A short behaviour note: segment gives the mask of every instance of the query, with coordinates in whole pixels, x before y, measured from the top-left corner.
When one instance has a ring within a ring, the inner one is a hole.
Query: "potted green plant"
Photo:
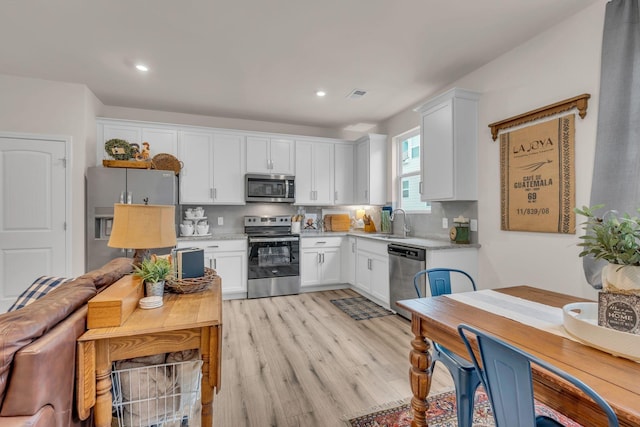
[[[574,211],[578,214],[587,218],[583,224],[586,234],[580,237],[581,241],[578,245],[583,249],[579,256],[592,256],[596,259],[607,261],[609,264],[603,268],[602,277],[603,289],[611,292],[632,293],[640,293],[640,217],[632,216],[627,213],[621,215],[614,211],[605,212],[602,216],[595,215],[595,211],[602,209],[605,205],[596,205],[592,207],[584,206],[580,209],[575,207]]]
[[[146,285],[146,292],[147,296],[162,296],[164,291],[164,281],[171,271],[171,265],[170,260],[152,255],[152,256],[143,260],[139,266],[134,266],[134,274],[142,278]]]

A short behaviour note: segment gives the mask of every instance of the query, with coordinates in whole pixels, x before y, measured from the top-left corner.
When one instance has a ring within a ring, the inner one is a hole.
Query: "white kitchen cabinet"
[[[162,129],[143,127],[142,130],[142,141],[150,143],[150,158],[160,153],[166,153],[175,156],[177,155],[177,129]],[[143,148],[141,143],[140,145],[141,149]]]
[[[246,163],[247,173],[273,174],[284,175],[295,175],[295,148],[293,139],[251,136],[247,136],[246,142],[247,146]]]
[[[421,200],[426,201],[442,201],[477,200],[477,147],[478,121],[477,114],[479,94],[471,91],[454,88],[429,101],[414,110],[421,114],[421,138],[420,142],[421,162]]]
[[[443,250],[426,250],[426,268],[451,268],[463,270],[472,277],[478,287],[478,248],[461,247]],[[468,280],[460,275],[452,274],[451,277],[452,292],[461,292],[468,291],[470,286]]]
[[[318,205],[322,206],[333,205],[334,201],[334,144],[332,143],[309,141],[296,141],[295,159],[296,175],[296,204],[307,205]]]
[[[374,134],[369,134],[357,140],[356,153],[356,167],[355,204],[378,205],[382,205],[386,203],[387,171],[386,157],[387,149],[386,135]]]
[[[336,143],[334,149],[335,153],[334,170],[334,181],[335,188],[333,201],[335,205],[350,205],[355,203],[354,195],[355,187],[355,148],[354,144],[348,143]]]
[[[356,245],[357,239],[352,236],[347,236],[343,238],[342,247],[342,282],[347,283],[351,285],[355,285],[356,267]]]
[[[379,242],[364,238],[359,238],[357,243],[355,288],[366,296],[385,307],[390,308],[389,279],[389,263],[386,242]]]
[[[328,285],[342,283],[341,272],[342,274],[342,237],[305,237],[301,239],[301,288],[323,285]]]
[[[222,282],[222,293],[224,299],[241,298],[247,298],[247,240],[194,240],[192,241],[178,241],[177,248],[192,247],[201,248],[204,250],[205,266],[214,269],[221,278]]]
[[[177,156],[177,148],[178,132],[176,126],[158,124],[153,126],[147,123],[104,120],[98,120],[98,138],[97,163],[101,164],[103,159],[108,159],[112,158],[104,151],[104,143],[109,140],[115,138],[124,140],[130,143],[137,143],[142,150],[142,142],[148,142],[150,146],[150,158],[160,153],[166,153]]]
[[[245,163],[245,150],[244,137],[237,135],[232,135],[210,132],[180,131],[179,157],[184,165],[180,175],[180,201],[184,204],[215,204],[234,205],[245,204],[244,189]]]

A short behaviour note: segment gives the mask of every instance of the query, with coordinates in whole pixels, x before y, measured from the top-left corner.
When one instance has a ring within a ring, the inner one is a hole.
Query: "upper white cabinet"
[[[387,139],[386,135],[374,134],[369,134],[357,140],[356,153],[356,169],[355,204],[382,205],[386,203],[387,171],[386,155],[387,151]]]
[[[310,141],[296,141],[295,159],[296,177],[296,204],[313,205],[333,205],[334,201],[334,143]]]
[[[421,116],[421,182],[422,186],[421,199],[427,201],[477,200],[477,142],[478,124],[477,113],[479,94],[471,91],[454,88],[438,96],[415,109]]]
[[[350,205],[355,203],[354,197],[355,183],[355,146],[350,143],[336,143],[334,148],[335,152],[335,169],[334,178],[335,182],[334,201],[334,205]]]
[[[180,201],[184,204],[219,204],[230,205],[245,204],[244,189],[245,161],[245,145],[243,136],[209,132],[181,131],[178,156],[184,165],[180,175]]]
[[[246,165],[247,173],[256,173],[286,175],[294,175],[295,171],[294,161],[295,149],[293,139],[249,136],[246,138],[247,148]]]
[[[137,124],[134,122],[122,122],[107,120],[98,120],[97,155],[97,164],[101,164],[103,159],[108,159],[110,158],[104,149],[104,143],[111,139],[122,139],[130,143],[137,143],[142,150],[142,142],[148,142],[150,147],[150,158],[160,153],[168,153],[177,156],[177,147],[178,133],[176,128],[159,124],[155,125],[149,124]]]

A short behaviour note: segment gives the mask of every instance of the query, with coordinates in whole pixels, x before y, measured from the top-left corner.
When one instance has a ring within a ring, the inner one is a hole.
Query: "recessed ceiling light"
[[[135,66],[137,70],[144,72],[145,72],[149,70],[148,67],[142,64],[138,64]]]
[[[320,97],[324,97],[326,94],[326,92],[321,90],[318,90],[316,93],[317,96]]]

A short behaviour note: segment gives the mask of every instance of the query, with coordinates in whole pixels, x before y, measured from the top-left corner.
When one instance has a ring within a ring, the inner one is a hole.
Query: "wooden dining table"
[[[463,323],[479,328],[556,366],[581,380],[590,386],[610,404],[618,416],[621,426],[640,427],[640,363],[612,355],[572,339],[534,327],[456,300],[445,296],[398,301],[397,305],[411,312],[412,331],[415,337],[411,343],[410,358],[411,366],[409,374],[413,396],[411,403],[413,414],[412,427],[427,426],[426,414],[432,374],[429,340],[437,342],[459,355],[469,359],[466,349],[457,331],[457,326]],[[607,426],[606,418],[599,407],[581,392],[562,379],[533,367],[535,398],[585,426]],[[590,301],[585,299],[528,286],[517,286],[498,289],[494,291],[550,306],[560,308],[569,303]]]

